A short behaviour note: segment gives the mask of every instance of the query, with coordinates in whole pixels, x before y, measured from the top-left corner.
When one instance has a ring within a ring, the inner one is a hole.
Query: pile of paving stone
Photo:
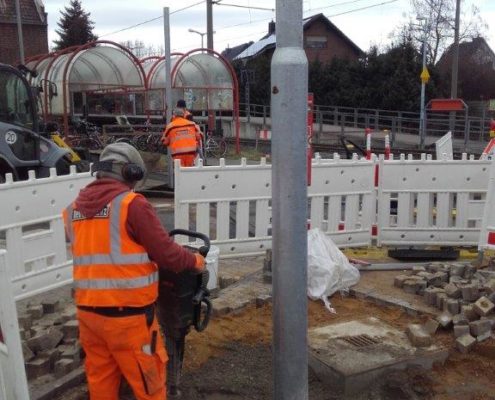
[[[432,337],[439,327],[446,329],[453,327],[457,349],[462,352],[468,352],[477,342],[481,342],[490,338],[495,327],[495,268],[479,269],[469,263],[442,263],[434,262],[425,267],[413,267],[411,274],[402,274],[395,277],[394,285],[402,289],[406,292],[422,296],[426,304],[438,308],[441,312],[436,319],[431,319],[425,325],[412,324],[407,329],[407,333],[412,343],[418,347],[432,345]]]
[[[50,373],[58,379],[81,365],[83,355],[78,340],[79,329],[76,317],[76,308],[72,305],[62,308],[57,300],[44,301],[40,304],[30,304],[25,310],[20,313],[18,318],[26,371],[28,379],[32,380]]]

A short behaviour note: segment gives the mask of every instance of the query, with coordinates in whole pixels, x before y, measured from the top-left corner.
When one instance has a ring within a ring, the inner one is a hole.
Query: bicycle
[[[213,133],[207,133],[207,138],[204,146],[204,150],[206,158],[210,157],[213,158],[221,158],[226,154],[227,150],[227,144],[225,140],[222,136],[214,137]]]

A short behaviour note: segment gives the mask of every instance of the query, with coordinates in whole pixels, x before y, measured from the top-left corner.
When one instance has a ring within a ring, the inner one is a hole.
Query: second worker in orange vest
[[[107,146],[101,154],[100,161],[92,166],[92,172],[96,172],[97,179],[81,190],[77,198],[63,213],[67,236],[70,240],[73,258],[73,275],[81,344],[86,354],[85,364],[90,400],[118,400],[121,375],[125,377],[138,400],[166,400],[165,380],[167,356],[155,314],[154,304],[158,295],[158,267],[176,270],[193,269],[199,272],[204,269],[204,258],[187,250],[174,242],[163,228],[150,203],[141,195],[133,192],[134,185],[144,177],[145,169],[144,163],[138,151],[127,143],[115,143]]]
[[[162,143],[169,148],[171,155],[174,160],[179,159],[182,166],[193,166],[199,147],[200,149],[202,138],[201,133],[198,126],[193,122],[185,118],[184,114],[184,110],[180,108],[174,109],[172,121],[167,125],[162,137]]]

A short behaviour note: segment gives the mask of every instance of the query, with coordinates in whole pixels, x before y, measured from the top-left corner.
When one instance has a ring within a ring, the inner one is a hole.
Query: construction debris
[[[478,270],[473,265],[466,263],[444,263],[436,262],[423,267],[412,267],[410,274],[403,273],[395,277],[394,286],[402,288],[406,292],[422,296],[426,304],[437,308],[443,312],[434,320],[430,320],[423,326],[410,325],[407,330],[408,337],[415,346],[424,346],[429,340],[423,338],[423,333],[431,337],[440,325],[444,329],[449,329],[453,326],[456,345],[459,351],[468,352],[476,342],[481,342],[491,337],[495,322],[495,271],[487,270]]]

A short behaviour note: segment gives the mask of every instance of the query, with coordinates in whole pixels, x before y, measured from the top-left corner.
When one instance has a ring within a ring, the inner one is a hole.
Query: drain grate
[[[365,334],[360,334],[362,335],[353,336],[349,336],[341,337],[340,339],[345,341],[356,347],[365,347],[381,343],[381,339],[380,341],[379,338],[374,338],[369,336]]]

